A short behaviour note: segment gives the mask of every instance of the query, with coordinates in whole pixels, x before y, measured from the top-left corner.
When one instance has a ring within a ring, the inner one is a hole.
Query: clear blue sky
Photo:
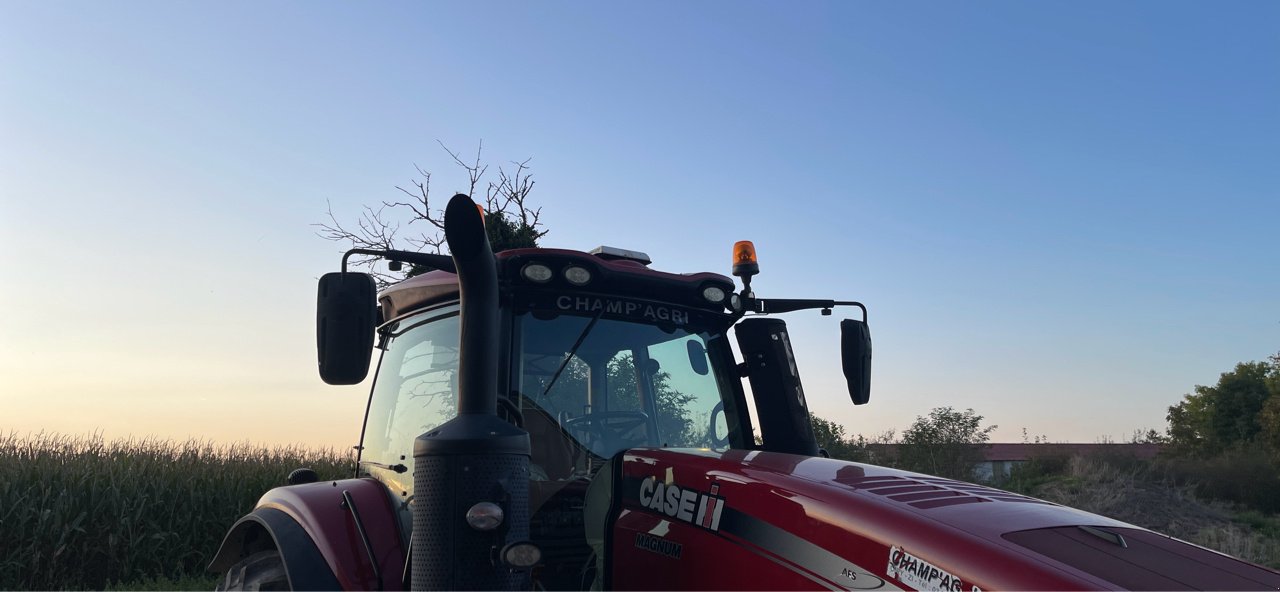
[[[663,270],[727,272],[732,241],[753,239],[761,253],[761,296],[858,298],[870,306],[875,351],[872,405],[854,410],[840,389],[837,322],[814,313],[789,315],[812,407],[858,434],[902,428],[934,406],[972,407],[998,426],[997,440],[1020,441],[1023,428],[1056,441],[1091,441],[1164,425],[1165,408],[1235,364],[1280,351],[1280,6],[1275,2],[659,3],[612,5],[550,3],[14,2],[0,2],[0,418],[0,429],[352,444],[357,436],[366,387],[324,387],[314,371],[314,279],[337,265],[340,248],[314,235],[328,201],[346,221],[414,177],[414,163],[434,172],[439,196],[461,188],[464,180],[435,141],[469,152],[481,138],[493,163],[530,158],[552,246],[587,249],[602,243],[646,251]]]

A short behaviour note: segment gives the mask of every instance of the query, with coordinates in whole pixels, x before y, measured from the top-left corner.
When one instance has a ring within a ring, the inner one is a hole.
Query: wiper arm
[[[551,380],[538,398],[544,398],[557,380],[584,341],[586,337],[592,329],[603,313],[603,308],[596,313],[585,327],[564,359],[554,374]]]
[[[382,469],[389,470],[399,473],[404,473],[408,471],[408,467],[406,465],[402,464],[389,465],[372,461],[362,460],[358,463],[361,465],[367,465]]]

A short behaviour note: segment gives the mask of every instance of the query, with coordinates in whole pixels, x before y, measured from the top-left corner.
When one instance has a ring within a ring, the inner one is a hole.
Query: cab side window
[[[709,370],[710,364],[706,352],[706,336],[699,334],[688,334],[675,339],[652,344],[646,349],[647,365],[640,374],[641,379],[650,384],[655,396],[657,425],[663,444],[667,446],[727,449],[727,442],[716,441],[715,434],[726,435],[728,428],[721,405],[720,388],[715,375]]]
[[[364,435],[362,459],[388,465],[403,464],[409,469],[402,473],[379,469],[369,471],[399,491],[410,492],[412,487],[413,439],[453,418],[457,410],[456,388],[458,364],[459,320],[457,306],[449,306],[406,319],[391,329],[371,397]]]

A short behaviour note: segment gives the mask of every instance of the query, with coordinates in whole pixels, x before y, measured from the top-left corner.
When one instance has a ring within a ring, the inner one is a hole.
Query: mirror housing
[[[697,375],[706,376],[710,371],[706,350],[701,341],[695,338],[687,340],[687,351],[691,368]]]
[[[377,320],[377,290],[375,281],[370,274],[351,272],[332,272],[321,277],[318,287],[317,314],[317,344],[319,372],[323,382],[333,385],[352,385],[363,381],[369,369]]]
[[[841,320],[841,353],[843,370],[847,383],[850,396],[855,405],[863,405],[869,401],[870,391],[872,344],[868,326],[866,322],[850,319]]]
[[[777,318],[753,317],[736,324],[735,332],[754,398],[763,442],[763,449],[767,451],[812,456],[818,455],[818,448],[793,351],[791,347],[785,322]]]

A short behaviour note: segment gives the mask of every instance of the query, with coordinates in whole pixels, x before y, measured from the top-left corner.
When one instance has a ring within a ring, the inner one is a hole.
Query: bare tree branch
[[[353,227],[340,224],[329,202],[325,213],[329,221],[316,224],[318,235],[328,240],[348,243],[354,248],[385,250],[395,249],[401,227],[412,226],[415,222],[426,221],[435,229],[431,232],[404,238],[403,241],[417,250],[441,253],[447,245],[444,236],[444,209],[432,209],[430,198],[432,174],[415,164],[420,179],[411,180],[408,186],[394,186],[409,199],[401,201],[381,201],[379,207],[364,206]],[[491,238],[505,236],[526,243],[519,246],[531,246],[548,233],[540,220],[541,208],[532,208],[528,200],[534,186],[529,165],[531,159],[511,162],[512,171],[499,166],[497,181],[484,181],[490,167],[483,162],[483,141],[479,141],[473,163],[463,160],[459,152],[453,151],[437,139],[438,144],[467,175],[467,194],[476,199],[478,188],[485,187],[484,206],[486,217],[497,215],[506,234],[490,234]],[[403,279],[406,275],[382,271],[374,265],[374,258],[353,258],[351,265],[368,269],[382,287]],[[501,250],[505,245],[495,244],[495,250]]]
[[[400,225],[386,221],[383,217],[384,208],[373,209],[365,205],[361,217],[356,220],[356,229],[349,229],[341,224],[333,213],[332,205],[328,200],[326,214],[329,219],[328,223],[312,224],[319,228],[318,235],[328,240],[349,242],[352,248],[387,250],[395,248],[395,237]],[[402,278],[383,271],[373,266],[377,259],[369,257],[357,257],[350,261],[350,266],[367,268],[380,285],[387,285]]]

